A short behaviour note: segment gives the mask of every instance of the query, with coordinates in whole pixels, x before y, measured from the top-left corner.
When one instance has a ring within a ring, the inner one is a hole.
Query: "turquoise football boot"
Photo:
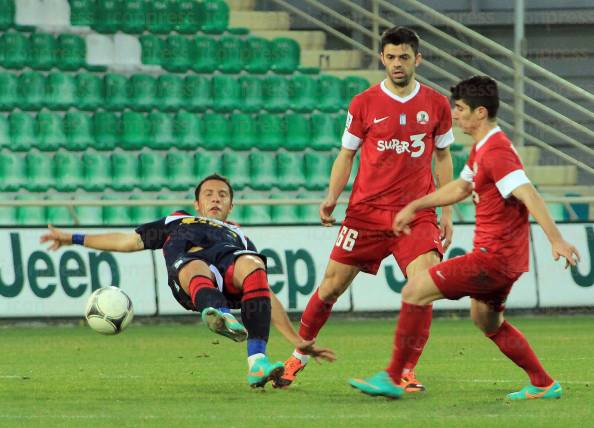
[[[271,381],[275,383],[278,382],[283,375],[285,370],[283,362],[278,362],[272,363],[267,356],[263,356],[255,361],[251,368],[249,369],[247,377],[248,383],[252,388],[264,387],[267,382]]]
[[[530,384],[526,386],[519,391],[511,393],[507,395],[507,399],[512,400],[525,400],[547,398],[552,399],[550,398],[559,399],[563,395],[563,390],[559,382],[555,381],[554,383],[547,387],[543,388],[534,386]]]
[[[395,384],[386,371],[381,371],[370,377],[363,379],[350,379],[349,384],[353,387],[366,394],[373,396],[382,396],[394,399],[399,398],[405,393],[404,388]]]
[[[203,321],[211,331],[229,338],[236,342],[240,342],[245,341],[248,335],[247,331],[245,328],[232,314],[223,312],[215,308],[209,307],[202,311],[201,316]]]

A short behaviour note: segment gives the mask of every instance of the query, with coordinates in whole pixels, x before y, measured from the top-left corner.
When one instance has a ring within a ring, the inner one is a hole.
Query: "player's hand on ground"
[[[335,361],[336,359],[335,353],[332,349],[319,347],[315,346],[315,340],[302,340],[298,345],[297,343],[296,348],[300,353],[311,356],[315,361],[319,363],[320,359],[331,362]]]
[[[392,225],[393,231],[397,236],[403,233],[408,234],[412,233],[411,232],[410,224],[414,218],[415,212],[410,205],[406,205],[401,211],[399,211],[394,220]]]
[[[447,215],[442,214],[439,221],[440,237],[443,244],[443,248],[444,252],[448,249],[451,244],[452,240],[453,232],[453,224],[451,214],[445,214]]]
[[[320,206],[320,217],[322,225],[327,227],[331,226],[335,224],[336,220],[332,215],[332,213],[336,207],[337,201],[332,199],[326,198]]]
[[[572,245],[564,240],[552,243],[552,249],[553,257],[556,262],[560,257],[564,257],[566,259],[565,270],[570,266],[575,266],[580,260],[580,255],[577,249]]]
[[[61,246],[70,245],[72,244],[72,234],[64,232],[58,229],[53,227],[52,225],[48,225],[48,232],[40,237],[40,243],[50,242],[51,243],[47,250],[54,251],[60,248]]]

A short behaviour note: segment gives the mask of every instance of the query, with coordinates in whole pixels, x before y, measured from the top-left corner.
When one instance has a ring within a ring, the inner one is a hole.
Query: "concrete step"
[[[323,50],[326,42],[326,34],[322,31],[277,31],[258,30],[250,32],[252,33],[250,34],[270,40],[280,37],[284,37],[294,39],[300,45],[301,51],[310,50]]]
[[[538,165],[539,161],[540,161],[541,149],[537,147],[530,146],[524,147],[515,147],[522,161],[525,166],[533,166]]]
[[[386,76],[384,70],[369,70],[365,69],[347,70],[342,70],[328,70],[324,72],[327,74],[334,75],[338,77],[343,78],[349,76],[356,76],[364,78],[368,80],[372,86],[382,81]]]
[[[361,67],[363,56],[361,52],[356,50],[306,50],[301,52],[301,65],[307,67],[319,67],[322,71],[330,70],[359,69]]]
[[[577,180],[577,167],[572,165],[568,166],[550,165],[541,165],[537,166],[526,166],[526,173],[533,183],[540,186],[551,185],[555,185],[559,186],[564,185],[575,185]]]
[[[289,14],[285,12],[248,11],[232,11],[230,14],[229,27],[246,27],[253,31],[256,30],[289,30],[290,26],[290,21]]]
[[[594,186],[582,185],[566,185],[562,186],[550,185],[545,185],[543,186],[539,186],[539,191],[552,195],[564,196],[568,193],[572,193],[577,194],[584,196],[594,196]]]
[[[228,4],[231,11],[252,11],[255,9],[256,1],[254,0],[226,0],[227,5]]]

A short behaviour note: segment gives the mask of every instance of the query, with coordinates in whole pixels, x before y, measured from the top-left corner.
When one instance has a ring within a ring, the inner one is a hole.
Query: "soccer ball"
[[[90,327],[101,334],[112,335],[118,334],[126,328],[133,318],[133,310],[132,303],[127,294],[117,287],[111,286],[98,289],[92,293],[88,300],[85,312],[85,317]]]

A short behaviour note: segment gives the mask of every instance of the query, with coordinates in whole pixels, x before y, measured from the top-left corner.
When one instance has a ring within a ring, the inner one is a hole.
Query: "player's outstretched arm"
[[[49,250],[54,251],[63,246],[72,245],[73,243],[82,245],[89,248],[107,251],[130,252],[144,250],[144,244],[139,234],[135,232],[129,233],[109,233],[89,235],[75,234],[63,231],[48,224],[48,232],[40,237],[40,243],[50,242]],[[79,240],[79,242],[73,242],[73,235],[75,240]]]
[[[320,206],[320,217],[322,225],[327,226],[332,226],[336,221],[332,214],[332,213],[336,206],[339,197],[348,182],[351,172],[356,151],[342,148],[335,159],[332,169],[329,184],[328,193],[325,199]]]
[[[575,247],[563,239],[561,234],[550,214],[542,197],[530,182],[518,187],[512,191],[512,195],[522,202],[542,228],[552,246],[553,259],[558,260],[561,256],[566,259],[565,269],[570,265],[575,266],[580,259],[579,253]]]

